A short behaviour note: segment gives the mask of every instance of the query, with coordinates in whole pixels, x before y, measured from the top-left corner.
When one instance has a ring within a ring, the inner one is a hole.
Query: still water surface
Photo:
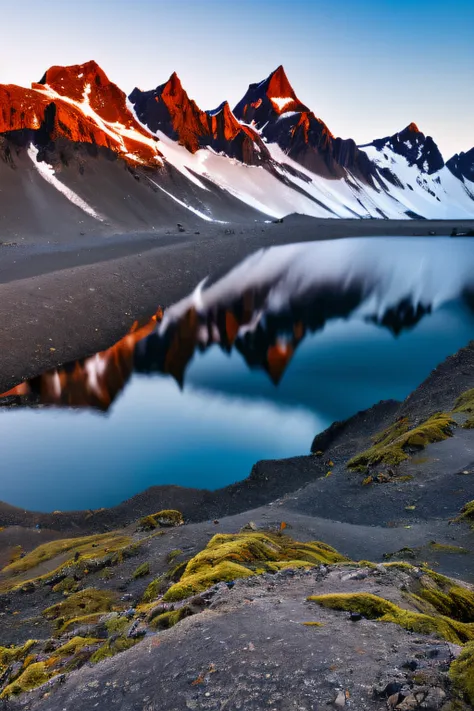
[[[198,292],[141,332],[96,357],[47,374],[19,388],[18,393],[30,392],[22,407],[0,411],[0,499],[24,508],[43,511],[91,508],[114,505],[155,484],[169,484],[214,489],[247,477],[256,460],[308,453],[314,435],[333,423],[386,398],[403,399],[446,357],[474,338],[474,312],[469,274],[474,274],[474,242],[458,240],[414,241],[378,239],[375,274],[372,261],[374,240],[350,240],[351,257],[341,265],[342,242],[319,244],[269,250],[257,260],[247,262],[204,292]],[[37,408],[38,401],[51,405]]]

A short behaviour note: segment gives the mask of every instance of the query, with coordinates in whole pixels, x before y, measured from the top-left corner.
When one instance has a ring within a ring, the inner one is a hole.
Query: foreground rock
[[[474,639],[474,593],[471,587],[423,568],[397,562],[383,564],[353,563],[322,542],[300,543],[284,534],[284,525],[263,528],[254,522],[236,534],[201,535],[204,545],[186,547],[188,527],[169,515],[155,515],[154,520],[174,519],[178,526],[143,534],[143,523],[134,529],[83,542],[73,550],[70,542],[53,541],[48,547],[67,547],[73,557],[45,576],[41,561],[48,557],[45,547],[20,560],[31,578],[26,582],[17,575],[4,580],[0,624],[2,640],[16,645],[0,649],[2,698],[7,709],[111,708],[128,709],[288,709],[336,708],[464,711],[472,701],[469,683]]]

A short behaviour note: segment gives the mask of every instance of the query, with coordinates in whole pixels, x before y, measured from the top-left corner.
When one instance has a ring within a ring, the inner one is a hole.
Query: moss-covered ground
[[[424,422],[414,427],[410,427],[409,421],[405,418],[399,420],[376,436],[373,441],[373,445],[368,449],[350,459],[347,466],[351,469],[358,470],[364,470],[369,467],[379,464],[395,466],[409,458],[409,451],[418,451],[433,443],[443,441],[452,435],[452,430],[456,423],[450,414],[442,413],[437,413]]]
[[[205,549],[189,561],[179,579],[163,596],[164,601],[175,601],[184,599],[200,592],[219,582],[229,582],[239,578],[249,577],[264,572],[276,572],[284,568],[310,567],[322,563],[337,563],[346,559],[331,547],[319,542],[299,543],[284,535],[255,532],[242,532],[236,535],[226,534],[218,534],[211,539]]]

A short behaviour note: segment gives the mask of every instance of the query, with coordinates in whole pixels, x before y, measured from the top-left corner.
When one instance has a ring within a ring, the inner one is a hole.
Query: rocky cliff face
[[[52,67],[45,74],[39,83],[33,83],[31,90],[9,84],[0,86],[0,132],[12,140],[21,143],[33,142],[39,146],[45,145],[63,137],[75,143],[87,143],[108,148],[132,163],[155,166],[162,161],[156,142],[138,122],[126,104],[126,96],[105,74],[95,62],[89,62],[84,64],[66,67]]]
[[[374,140],[370,145],[381,151],[386,148],[405,158],[410,166],[417,166],[420,171],[430,175],[440,170],[444,165],[444,160],[438,147],[432,138],[420,131],[416,124],[412,122],[405,128],[392,136]]]
[[[466,179],[474,183],[474,147],[468,151],[457,154],[447,161],[446,165],[455,176],[461,180]]]
[[[281,65],[264,81],[250,85],[245,95],[235,108],[233,113],[242,121],[255,126],[268,143],[278,143],[287,155],[308,169],[327,178],[341,178],[352,173],[370,183],[373,168],[365,154],[359,150],[352,139],[345,140],[334,136],[324,122],[320,119],[298,98],[287,77],[284,69]]]
[[[269,161],[269,154],[258,133],[251,128],[242,125],[233,114],[227,102],[222,103],[215,111],[202,111],[184,90],[177,74],[173,73],[168,81],[154,90],[144,92],[135,87],[129,98],[140,121],[148,127],[152,133],[162,132],[185,147],[193,154],[200,148],[208,147],[249,164],[256,165]]]

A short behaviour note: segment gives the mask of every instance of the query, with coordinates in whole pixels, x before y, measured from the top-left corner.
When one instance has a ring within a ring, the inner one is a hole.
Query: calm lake
[[[195,293],[103,353],[40,376],[14,390],[19,407],[0,409],[0,499],[23,508],[43,511],[92,508],[114,505],[153,485],[168,484],[214,489],[247,477],[256,460],[308,453],[314,436],[336,420],[343,419],[383,399],[406,397],[442,360],[474,339],[474,242],[468,239],[428,238],[370,238],[279,247],[257,253],[215,283],[198,287]]]

